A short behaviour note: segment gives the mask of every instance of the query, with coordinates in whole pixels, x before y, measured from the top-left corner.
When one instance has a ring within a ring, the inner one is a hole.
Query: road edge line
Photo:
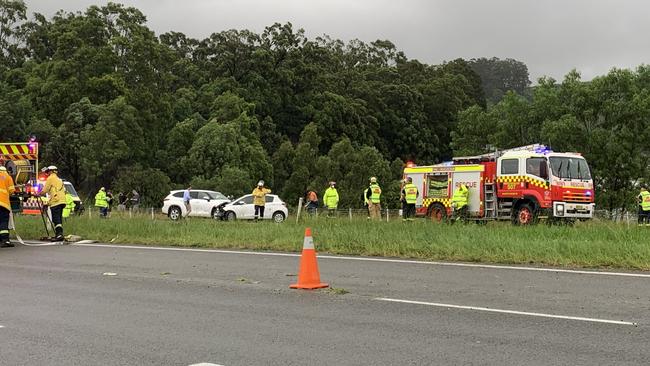
[[[431,261],[362,257],[341,256],[327,255],[318,255],[319,259],[351,260],[358,261],[412,264],[435,265],[437,266],[458,267],[476,268],[506,270],[515,270],[539,272],[564,273],[573,274],[598,275],[626,277],[646,278],[650,278],[650,274],[600,271],[576,270],[556,268],[548,268],[496,265],[468,263],[458,263]],[[71,243],[70,246],[85,247],[95,247],[150,250],[173,251],[203,252],[210,253],[253,255],[287,257],[300,257],[300,254],[296,253],[260,252],[235,250],[211,249],[146,246],[104,244],[77,244]]]
[[[522,311],[501,309],[483,307],[459,305],[429,302],[409,300],[389,298],[374,298],[374,300],[380,301],[430,306],[446,308],[480,311],[507,314],[520,315],[549,318],[590,322],[612,324],[619,325],[638,326],[638,323],[623,321],[612,320],[595,318],[571,316]]]

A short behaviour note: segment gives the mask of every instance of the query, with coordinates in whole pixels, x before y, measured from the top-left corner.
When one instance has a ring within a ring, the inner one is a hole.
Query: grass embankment
[[[650,270],[650,228],[623,225],[606,222],[579,223],[573,227],[550,227],[543,224],[530,227],[516,227],[503,223],[490,223],[486,225],[453,225],[433,224],[424,220],[404,223],[398,220],[388,222],[369,222],[364,219],[312,219],[296,224],[295,218],[279,225],[269,222],[224,222],[207,219],[192,219],[180,222],[172,222],[162,217],[139,216],[132,218],[113,217],[106,220],[84,217],[73,217],[65,223],[66,235],[70,233],[105,242],[151,245],[284,251],[301,251],[304,227],[312,227],[317,250],[322,253],[413,258],[435,260],[530,264],[577,267],[608,267]],[[43,225],[40,217],[17,217],[17,228],[22,236],[33,239],[43,236]]]

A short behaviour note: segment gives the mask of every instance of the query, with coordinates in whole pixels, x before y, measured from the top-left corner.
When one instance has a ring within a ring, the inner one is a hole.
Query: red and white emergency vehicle
[[[12,209],[23,214],[40,215],[42,203],[39,204],[35,195],[40,193],[45,183],[46,178],[46,174],[39,171],[39,144],[33,137],[27,142],[5,143],[0,143],[0,165],[5,166],[8,172],[12,177],[16,186],[22,194],[12,196]],[[80,213],[84,210],[83,205],[72,183],[64,180],[64,186],[67,192],[71,194],[76,205],[74,211]]]
[[[480,220],[511,220],[514,224],[525,225],[533,223],[540,218],[564,220],[589,219],[593,217],[594,209],[594,186],[587,161],[578,153],[563,153],[553,152],[544,145],[536,144],[475,156],[455,157],[451,162],[428,166],[419,166],[409,163],[404,171],[404,178],[411,177],[420,191],[416,204],[416,215],[431,217],[434,221],[444,219],[452,214],[451,200],[453,193],[461,184],[465,184],[469,189],[468,212],[471,219]]]

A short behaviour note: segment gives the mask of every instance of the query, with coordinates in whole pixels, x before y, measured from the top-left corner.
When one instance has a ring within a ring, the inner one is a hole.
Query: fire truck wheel
[[[519,206],[514,217],[514,223],[517,225],[530,225],[534,223],[536,219],[536,214],[534,210],[530,204],[525,203]]]
[[[432,222],[440,222],[446,219],[447,218],[447,214],[446,210],[444,206],[440,204],[434,204],[430,207],[428,215],[430,218]]]

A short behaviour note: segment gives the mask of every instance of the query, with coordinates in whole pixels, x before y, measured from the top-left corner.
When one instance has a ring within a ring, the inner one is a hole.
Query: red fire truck
[[[39,143],[32,137],[28,142],[8,143],[0,143],[0,165],[6,167],[9,174],[11,175],[21,194],[12,196],[12,208],[16,213],[20,212],[24,214],[39,215],[42,204],[39,203],[34,195],[40,193],[45,183],[46,176],[45,173],[39,172]],[[84,209],[83,205],[72,183],[64,180],[64,186],[67,192],[71,194],[75,203],[75,212],[80,214]]]
[[[491,220],[509,220],[518,225],[525,225],[533,223],[542,218],[566,221],[592,218],[594,211],[594,186],[587,161],[578,153],[560,153],[552,151],[544,145],[537,144],[474,156],[456,157],[450,162],[429,166],[419,166],[409,163],[404,171],[404,177],[411,177],[415,185],[419,187],[420,193],[416,205],[416,215],[427,216],[436,222],[451,216],[453,211],[451,201],[453,193],[461,184],[465,184],[469,189],[468,212],[471,219],[480,221]]]

